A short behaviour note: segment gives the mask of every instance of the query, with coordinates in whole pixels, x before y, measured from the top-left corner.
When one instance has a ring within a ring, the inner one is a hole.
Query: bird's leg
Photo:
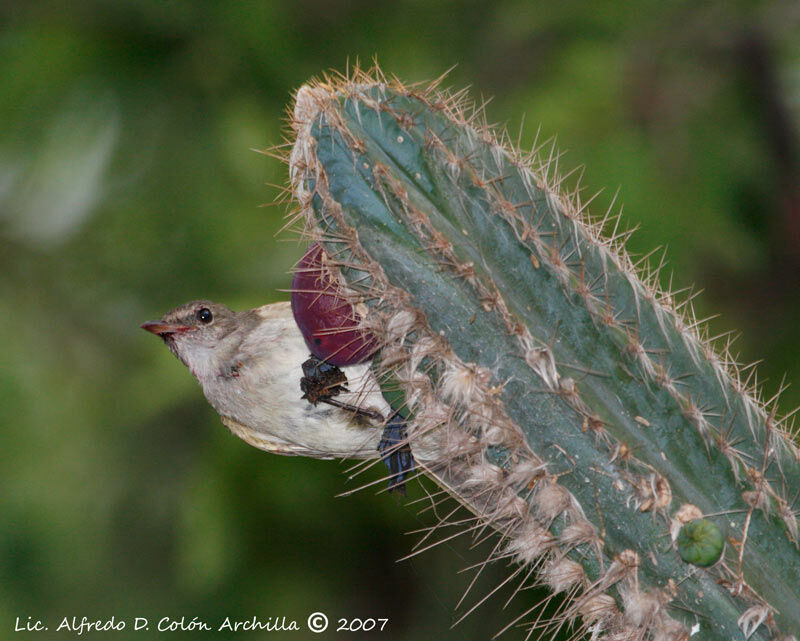
[[[395,412],[386,423],[378,448],[381,458],[388,468],[390,473],[388,491],[396,491],[405,496],[406,490],[405,482],[409,475],[415,468],[414,460],[408,440],[407,427],[406,421],[399,412]]]
[[[347,377],[341,369],[317,358],[312,356],[302,364],[303,376],[300,382],[300,387],[303,394],[302,398],[316,406],[320,402],[344,409],[377,421],[384,421],[384,416],[374,410],[358,407],[332,398],[347,390]],[[398,412],[394,412],[386,422],[381,439],[377,448],[381,458],[388,468],[390,473],[388,490],[405,494],[406,490],[405,482],[409,475],[415,468],[414,460],[408,440],[406,419]]]
[[[302,366],[304,376],[300,379],[300,388],[303,393],[302,398],[308,400],[314,407],[320,402],[344,409],[377,421],[384,421],[384,416],[378,412],[340,401],[333,398],[343,392],[348,392],[346,375],[340,368],[317,358],[312,355]]]

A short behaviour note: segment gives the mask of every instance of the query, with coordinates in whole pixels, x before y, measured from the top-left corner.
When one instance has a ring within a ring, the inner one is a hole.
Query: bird
[[[294,318],[290,302],[277,302],[238,312],[211,300],[195,300],[171,309],[157,321],[149,321],[141,325],[142,329],[161,337],[168,348],[190,371],[199,383],[207,400],[233,434],[256,448],[273,453],[326,459],[382,457],[390,471],[389,489],[405,493],[405,480],[414,467],[403,418],[384,398],[369,362],[356,363],[339,368],[310,355],[307,343]],[[331,376],[334,384],[326,385],[325,378]]]

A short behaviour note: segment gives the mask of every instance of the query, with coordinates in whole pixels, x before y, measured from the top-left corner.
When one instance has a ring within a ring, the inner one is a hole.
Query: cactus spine
[[[465,105],[463,94],[447,94],[438,85],[408,87],[376,70],[314,81],[299,90],[291,120],[294,142],[289,158],[290,178],[304,232],[326,247],[371,331],[381,338],[382,349],[374,367],[395,402],[402,402],[410,419],[410,442],[436,442],[440,457],[423,463],[428,473],[475,513],[474,532],[493,526],[501,535],[492,557],[517,561],[514,577],[521,586],[537,581],[568,597],[562,610],[546,622],[555,629],[567,622],[599,639],[768,639],[797,640],[800,631],[800,557],[794,500],[800,490],[800,452],[776,415],[774,400],[764,403],[737,367],[726,346],[716,350],[693,318],[690,300],[679,303],[659,286],[657,274],[636,266],[624,249],[625,234],[604,234],[611,220],[589,218],[577,192],[564,194],[555,152],[523,154],[485,124],[482,112]],[[679,553],[677,539],[696,541],[705,528],[680,529],[701,516],[721,530],[727,544],[716,562],[706,552],[694,566]]]

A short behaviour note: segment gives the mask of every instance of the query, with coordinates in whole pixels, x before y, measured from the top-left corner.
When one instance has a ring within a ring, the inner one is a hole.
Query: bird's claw
[[[308,400],[311,404],[316,406],[318,402],[327,400],[334,396],[346,391],[347,378],[342,369],[312,356],[302,364],[303,376],[300,381],[300,388],[303,393],[302,398]]]

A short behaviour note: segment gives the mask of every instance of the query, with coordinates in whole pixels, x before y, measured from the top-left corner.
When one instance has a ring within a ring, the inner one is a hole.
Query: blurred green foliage
[[[383,639],[487,639],[536,600],[526,591],[502,611],[508,589],[451,630],[454,607],[475,573],[456,573],[486,557],[463,536],[402,564],[415,539],[404,533],[438,522],[432,510],[420,513],[426,491],[415,484],[406,503],[368,489],[342,499],[334,495],[379,477],[376,468],[350,481],[345,464],[279,458],[252,449],[226,432],[184,367],[137,325],[182,302],[204,296],[241,308],[281,299],[302,246],[279,231],[284,207],[258,207],[277,198],[287,169],[254,151],[282,142],[282,120],[292,92],[312,75],[377,55],[384,69],[409,82],[431,79],[453,65],[451,86],[471,84],[474,97],[496,95],[487,116],[516,132],[527,113],[520,141],[530,147],[541,122],[541,140],[557,133],[563,171],[585,162],[584,184],[609,187],[590,207],[602,214],[619,184],[627,225],[642,225],[630,246],[639,254],[667,244],[676,289],[695,283],[708,291],[697,303],[699,316],[723,312],[711,325],[712,334],[740,327],[742,360],[767,359],[759,370],[772,394],[784,372],[797,378],[800,252],[800,180],[797,131],[800,100],[800,17],[794,4],[720,3],[460,1],[378,3],[353,0],[163,2],[159,0],[0,3],[0,312],[5,337],[0,355],[0,638],[11,638],[16,617],[43,619],[52,631],[30,638],[65,638],[52,632],[62,617],[200,617],[216,626],[224,617],[281,616],[300,621],[317,609],[331,616],[390,617]],[[498,568],[485,570],[461,607],[462,613],[502,580]],[[238,633],[249,638],[307,638],[305,633]],[[133,631],[101,635],[116,640],[156,636]],[[798,404],[798,392],[789,390],[783,408]]]

